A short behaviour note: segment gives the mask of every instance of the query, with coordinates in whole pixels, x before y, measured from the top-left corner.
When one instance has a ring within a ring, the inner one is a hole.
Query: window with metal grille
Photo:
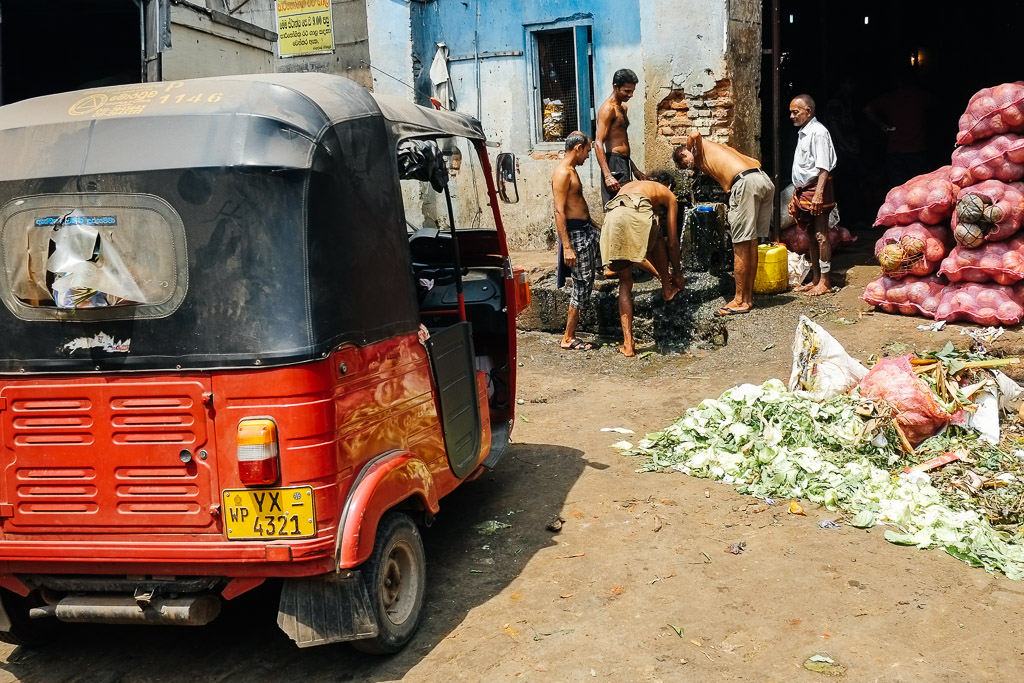
[[[561,141],[570,133],[578,128],[576,63],[574,35],[571,30],[536,32],[538,67],[538,80],[542,109],[541,114],[543,141]]]
[[[531,30],[533,54],[534,86],[533,108],[535,121],[534,143],[559,143],[574,130],[581,130],[593,137],[592,81],[591,74],[590,26],[575,25],[566,27]]]

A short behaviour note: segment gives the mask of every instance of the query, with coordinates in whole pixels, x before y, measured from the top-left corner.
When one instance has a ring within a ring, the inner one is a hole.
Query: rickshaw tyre
[[[0,641],[14,645],[31,647],[45,644],[53,640],[57,635],[62,624],[53,617],[48,617],[41,619],[30,619],[29,610],[34,607],[38,607],[45,604],[36,591],[24,597],[5,589],[0,589],[0,600],[11,624],[11,630],[6,632],[0,630]]]
[[[419,529],[410,516],[399,512],[389,512],[382,517],[377,529],[374,549],[370,557],[361,567],[360,575],[370,597],[371,607],[379,629],[378,636],[349,642],[353,648],[364,653],[381,655],[397,653],[409,642],[419,626],[425,597],[426,570],[425,553]],[[401,579],[396,587],[393,582],[397,576]]]

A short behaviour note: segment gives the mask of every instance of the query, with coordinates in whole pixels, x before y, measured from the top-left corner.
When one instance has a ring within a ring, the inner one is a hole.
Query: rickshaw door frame
[[[454,212],[448,183],[444,184],[444,193],[447,209],[449,216],[449,222],[452,245],[452,253],[459,318],[460,322],[466,322],[467,318],[461,269],[461,257],[455,223]]]

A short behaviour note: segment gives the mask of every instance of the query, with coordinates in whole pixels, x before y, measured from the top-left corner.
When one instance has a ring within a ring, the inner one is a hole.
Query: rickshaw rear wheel
[[[377,637],[350,642],[355,649],[372,654],[389,654],[398,652],[409,642],[418,627],[424,602],[426,579],[425,554],[420,533],[414,521],[404,513],[388,512],[378,526],[374,550],[370,558],[361,568],[361,576],[369,594],[379,631]]]
[[[53,617],[46,617],[39,619],[33,619],[29,617],[29,610],[34,607],[42,607],[45,603],[36,591],[25,597],[5,589],[0,589],[0,600],[11,624],[10,631],[0,631],[0,641],[20,646],[33,646],[42,645],[54,639],[63,624]]]

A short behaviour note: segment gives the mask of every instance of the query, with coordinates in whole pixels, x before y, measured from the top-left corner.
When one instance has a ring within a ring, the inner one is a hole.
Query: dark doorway
[[[90,87],[141,82],[142,76],[141,3],[131,0],[0,0],[0,102],[5,104],[32,97]]]
[[[984,30],[970,28],[970,10],[962,5],[959,19],[941,4],[871,0],[854,3],[813,0],[780,0],[780,130],[772,128],[771,55],[764,60],[762,85],[763,157],[770,165],[773,137],[779,134],[782,183],[787,183],[797,133],[788,120],[788,103],[795,94],[808,93],[817,101],[817,117],[830,128],[843,125],[837,119],[844,110],[850,115],[845,128],[859,145],[857,156],[837,150],[837,191],[842,193],[842,175],[858,189],[838,202],[844,225],[870,223],[885,194],[902,174],[892,167],[892,136],[864,114],[865,106],[880,103],[907,85],[921,89],[928,101],[919,125],[926,143],[919,165],[927,172],[949,163],[960,118],[973,94],[983,88],[1023,78],[1019,45],[1013,36],[1018,27],[1024,26],[1024,3],[1001,3],[997,23]],[[772,47],[771,0],[763,0],[764,47]],[[848,91],[840,92],[844,81]]]

